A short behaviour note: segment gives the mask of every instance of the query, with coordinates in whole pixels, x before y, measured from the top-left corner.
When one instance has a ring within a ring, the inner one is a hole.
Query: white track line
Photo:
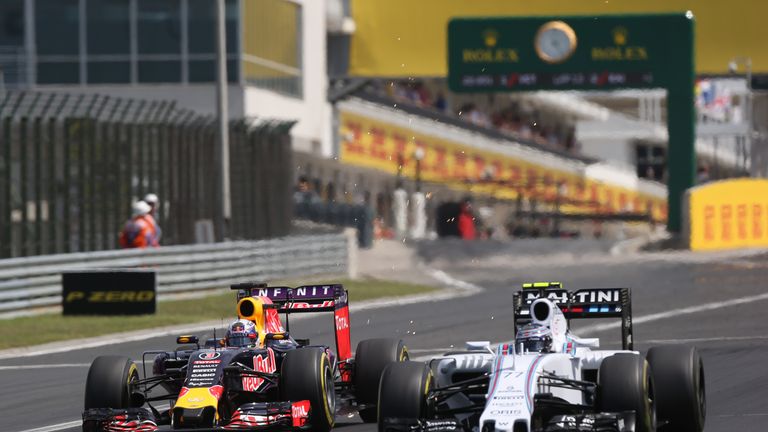
[[[77,427],[82,425],[82,420],[76,420],[74,421],[66,422],[53,425],[45,426],[37,428],[20,431],[18,432],[52,432]]]
[[[711,342],[755,341],[764,340],[768,340],[768,336],[761,335],[759,336],[725,336],[717,337],[695,338],[665,339],[659,339],[637,340],[636,343],[653,344],[689,344]],[[409,353],[418,354],[424,354],[416,357],[410,357],[414,361],[425,361],[441,355],[446,352],[463,349],[460,347],[440,347],[442,348],[418,349],[408,349]],[[492,344],[490,345],[495,347],[498,343]]]
[[[702,304],[700,305],[668,310],[666,311],[633,318],[633,325],[657,321],[665,319],[725,308],[758,301],[768,300],[768,292],[762,294],[721,301]],[[615,322],[593,325],[580,328],[579,332],[586,333],[598,332],[621,327],[621,322]]]
[[[758,301],[768,300],[768,293],[764,293],[757,295],[744,297],[718,302],[714,302],[656,313],[633,318],[633,325],[642,324],[676,317],[725,308]],[[589,334],[619,328],[621,327],[621,322],[615,322],[593,325],[580,328],[578,333]],[[712,338],[690,339],[680,339],[681,343],[699,342],[729,340],[768,339],[768,337],[762,336],[753,336],[751,337],[732,337]],[[427,361],[435,356],[423,355],[411,359],[417,361]],[[645,341],[649,343],[674,343],[675,339],[665,341]],[[441,352],[448,351],[439,349],[431,350],[425,350],[423,352]],[[491,343],[491,346],[495,346],[502,342]]]
[[[72,421],[66,422],[53,425],[45,426],[33,429],[18,431],[19,432],[52,432],[78,427],[82,425],[82,420],[74,420]],[[166,411],[171,407],[167,404],[162,405],[154,407],[159,411]]]
[[[35,356],[44,354],[57,353],[147,339],[162,336],[207,330],[219,326],[221,322],[217,321],[187,326],[158,329],[132,333],[123,337],[116,335],[112,335],[78,343],[78,341],[69,341],[63,346],[40,348],[24,352],[0,354],[0,359]],[[350,313],[366,310],[414,303],[439,301],[468,296],[481,292],[483,288],[467,282],[456,279],[442,271],[426,268],[422,270],[438,281],[454,289],[445,289],[437,293],[430,293],[411,296],[387,298],[363,302],[350,306]],[[81,420],[78,420],[19,432],[53,432],[81,425]],[[0,369],[22,368],[25,366],[5,366]],[[292,320],[309,317],[307,315],[299,315],[290,319]],[[36,365],[41,368],[45,365]]]
[[[124,343],[144,340],[157,337],[199,332],[221,327],[221,320],[182,326],[167,327],[107,335],[98,337],[66,341],[33,347],[12,349],[8,350],[0,355],[0,359],[18,358],[52,354],[105,346]]]
[[[757,336],[726,336],[718,337],[696,338],[666,339],[657,339],[645,340],[641,342],[651,344],[684,344],[708,342],[719,342],[764,340],[768,340],[768,336],[762,335]]]
[[[50,364],[28,365],[14,365],[0,366],[0,371],[5,370],[20,370],[41,369],[64,368],[82,368],[89,367],[91,363],[64,363],[62,364]]]
[[[0,353],[0,360],[53,354],[145,340],[158,337],[192,333],[224,327],[221,319],[202,323],[149,329],[82,339],[66,341],[31,347],[11,349]],[[392,297],[366,301],[350,305],[350,313],[368,310],[417,303],[441,301],[473,295],[483,291],[481,287],[452,277],[443,271],[422,267],[420,269],[439,282],[451,288],[429,293],[398,297]],[[304,314],[291,317],[290,321],[309,318],[309,314]]]

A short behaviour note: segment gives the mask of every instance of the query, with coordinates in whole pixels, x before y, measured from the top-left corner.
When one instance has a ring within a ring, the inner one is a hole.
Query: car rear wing
[[[268,297],[274,304],[278,305],[278,311],[282,313],[301,313],[334,311],[339,307],[347,305],[347,292],[341,284],[318,285],[308,285],[296,287],[278,286],[269,286],[263,283],[251,283],[247,282],[231,285],[231,289],[238,291],[238,301],[244,297]]]
[[[631,303],[631,294],[629,288],[590,288],[573,291],[566,291],[559,282],[539,282],[523,284],[523,289],[513,294],[515,333],[518,326],[530,322],[530,303],[539,298],[546,298],[559,306],[566,319],[601,318],[621,318],[621,325],[622,345],[625,350],[633,350],[633,337]]]
[[[265,283],[246,282],[231,285],[231,289],[237,291],[237,301],[245,297],[268,297],[277,307],[278,312],[286,313],[286,327],[289,327],[288,314],[298,313],[329,312],[334,312],[334,324],[338,359],[343,362],[352,358],[351,346],[350,320],[347,290],[340,284],[312,285],[305,285],[297,287],[275,286],[269,286]]]

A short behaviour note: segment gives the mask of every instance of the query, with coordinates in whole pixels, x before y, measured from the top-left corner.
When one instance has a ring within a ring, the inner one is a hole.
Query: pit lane
[[[768,361],[768,330],[766,284],[768,277],[768,255],[699,255],[676,253],[672,254],[648,254],[638,257],[607,257],[549,261],[542,259],[525,261],[524,265],[485,259],[453,262],[444,269],[454,276],[487,288],[485,293],[462,299],[362,311],[352,315],[353,344],[364,338],[396,335],[403,338],[413,350],[413,357],[427,356],[447,348],[462,346],[465,340],[503,341],[512,337],[511,293],[525,280],[561,280],[568,289],[587,287],[632,286],[636,347],[642,351],[654,343],[693,343],[701,350],[707,374],[708,413],[706,431],[762,431],[768,418],[768,375],[763,372]],[[45,432],[55,430],[76,431],[83,400],[83,389],[88,365],[94,357],[104,354],[121,354],[139,358],[142,350],[174,346],[174,337],[162,337],[149,340],[26,358],[0,360],[0,379],[5,390],[0,396],[0,430]],[[298,337],[310,337],[314,343],[333,343],[330,315],[293,322],[290,332]],[[604,347],[619,347],[619,329],[606,329],[581,335],[602,337]],[[376,425],[363,425],[355,418],[338,418],[339,429],[351,432],[374,431]],[[701,310],[678,316],[674,313],[698,305],[711,305]],[[575,328],[595,325],[604,323],[595,320],[576,324]],[[734,299],[747,299],[743,303],[717,306]],[[639,317],[657,317],[645,322],[638,322]],[[225,323],[233,317],[222,317]]]

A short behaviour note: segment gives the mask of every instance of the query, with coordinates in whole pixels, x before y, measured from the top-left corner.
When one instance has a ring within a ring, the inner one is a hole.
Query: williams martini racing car
[[[379,405],[379,431],[483,431],[538,432],[573,431],[652,432],[658,429],[681,432],[701,432],[705,422],[705,385],[702,361],[695,347],[665,346],[651,348],[645,356],[633,350],[630,291],[626,288],[604,289],[586,289],[568,292],[558,283],[523,284],[523,290],[513,295],[516,339],[491,350],[489,342],[469,342],[467,351],[450,352],[425,364],[413,362],[392,363],[384,371],[381,379]],[[621,319],[622,350],[598,350],[599,340],[576,337],[569,329],[570,319],[612,317]]]
[[[154,431],[159,429],[186,430],[254,430],[263,428],[329,430],[335,425],[335,415],[358,413],[364,422],[375,422],[377,417],[376,403],[381,372],[389,363],[407,360],[408,354],[402,341],[393,339],[373,339],[360,341],[353,359],[351,348],[350,321],[346,290],[340,285],[312,285],[293,288],[244,283],[231,286],[237,293],[237,320],[229,326],[226,337],[209,339],[201,347],[197,336],[179,336],[176,343],[184,345],[169,351],[146,351],[142,356],[144,371],[140,376],[136,363],[125,357],[103,355],[93,361],[87,377],[83,418],[83,431]],[[309,340],[294,339],[283,326],[278,312],[285,312],[285,327],[289,327],[288,314],[306,312],[333,312],[336,349],[335,354],[328,346],[310,345]],[[147,363],[152,365],[151,371],[146,370]]]

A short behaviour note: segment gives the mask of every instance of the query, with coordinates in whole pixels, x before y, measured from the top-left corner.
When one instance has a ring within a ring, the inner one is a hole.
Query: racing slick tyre
[[[93,408],[130,408],[130,383],[139,378],[136,365],[127,357],[110,355],[97,357],[92,363],[87,376],[84,403],[85,410]]]
[[[282,363],[280,375],[280,382],[281,396],[283,400],[295,402],[307,399],[310,403],[309,422],[313,431],[324,432],[330,431],[335,423],[335,410],[336,404],[334,378],[329,359],[325,351],[321,349],[308,347],[296,349],[287,353]]]
[[[380,383],[378,412],[379,416],[378,431],[383,432],[389,430],[384,419],[395,419],[399,421],[404,421],[410,425],[415,425],[417,421],[429,417],[429,407],[427,401],[427,396],[433,384],[432,373],[429,367],[422,362],[404,362],[390,363],[383,371]]]
[[[366,423],[377,422],[377,412],[376,405],[378,400],[379,384],[382,372],[387,365],[392,362],[400,362],[408,360],[408,352],[402,340],[383,338],[379,339],[370,339],[359,342],[355,354],[355,373],[354,380],[356,400],[360,404],[367,406],[359,411],[360,418]]]
[[[701,432],[704,428],[706,413],[705,380],[703,364],[701,357],[695,347],[685,346],[660,346],[649,349],[647,356],[656,385],[657,395],[656,403],[659,419],[666,424],[660,429],[678,432]]]
[[[603,359],[600,365],[598,379],[598,405],[601,412],[612,412],[635,411],[635,432],[654,432],[656,428],[656,420],[655,391],[653,376],[650,370],[649,363],[642,356],[635,354],[616,354]]]

